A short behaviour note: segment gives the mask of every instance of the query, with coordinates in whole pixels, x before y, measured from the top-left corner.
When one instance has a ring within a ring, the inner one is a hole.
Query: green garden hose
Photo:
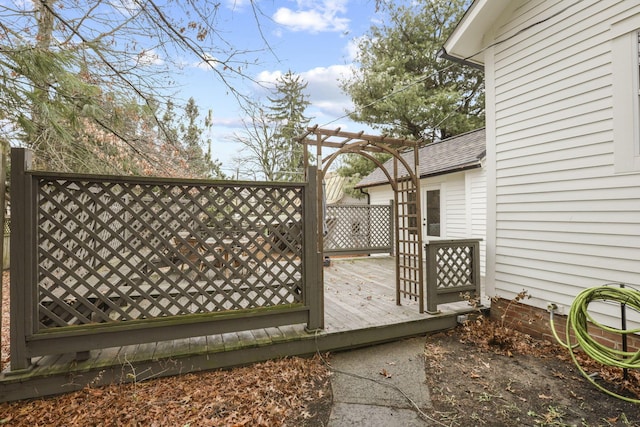
[[[640,313],[640,292],[634,289],[608,286],[602,286],[586,289],[579,293],[572,304],[566,321],[566,342],[560,339],[555,329],[553,315],[554,310],[550,310],[550,325],[554,336],[561,345],[568,349],[575,364],[583,375],[595,386],[606,393],[617,398],[634,403],[640,403],[640,399],[635,399],[619,395],[606,389],[595,381],[580,365],[573,350],[579,346],[591,358],[604,365],[626,369],[640,369],[640,351],[633,352],[617,350],[606,346],[593,339],[589,333],[588,328],[589,323],[606,331],[622,335],[639,333],[640,329],[620,329],[608,327],[597,322],[588,312],[588,307],[591,302],[600,300],[605,301],[614,301],[632,308]],[[577,342],[573,344],[570,343],[571,332],[572,330]]]

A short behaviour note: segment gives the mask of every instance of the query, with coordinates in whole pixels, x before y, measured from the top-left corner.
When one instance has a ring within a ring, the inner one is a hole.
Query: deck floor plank
[[[258,330],[254,330],[250,331],[252,334],[256,343],[259,347],[269,345],[273,342],[271,338],[265,329],[256,329]]]
[[[208,351],[207,336],[201,336],[199,337],[191,337],[187,340],[189,340],[189,354],[206,354]]]
[[[221,334],[217,334],[213,335],[209,335],[206,337],[207,341],[208,351],[211,353],[219,352],[224,351],[224,342]]]

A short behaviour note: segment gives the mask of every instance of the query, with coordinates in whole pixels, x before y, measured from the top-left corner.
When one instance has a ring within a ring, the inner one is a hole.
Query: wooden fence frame
[[[175,183],[188,185],[196,183],[211,185],[213,181],[184,180],[136,177],[77,175],[32,171],[32,151],[20,148],[13,148],[11,154],[12,231],[11,236],[11,319],[10,328],[11,350],[11,371],[27,370],[31,365],[31,358],[48,354],[81,353],[96,349],[246,330],[292,324],[306,323],[307,330],[315,330],[324,328],[324,319],[322,271],[322,254],[317,244],[318,226],[316,215],[316,170],[310,167],[308,183],[281,184],[299,187],[304,191],[302,229],[304,245],[301,249],[302,267],[302,303],[204,314],[184,315],[120,322],[81,325],[41,331],[36,328],[38,317],[38,217],[37,211],[39,178],[73,177],[145,184]],[[248,185],[257,185],[261,183],[244,183]],[[270,183],[271,187],[281,185]]]
[[[441,304],[474,299],[479,298],[481,294],[480,251],[479,243],[482,239],[458,239],[454,240],[434,240],[425,244],[426,258],[426,272],[427,290],[426,295],[427,311],[430,315],[439,313],[437,306]]]

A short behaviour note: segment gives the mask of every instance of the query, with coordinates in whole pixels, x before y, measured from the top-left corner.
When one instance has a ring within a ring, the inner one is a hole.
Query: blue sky
[[[300,75],[308,83],[307,90],[311,104],[307,111],[307,116],[313,117],[311,123],[332,129],[339,127],[344,130],[369,132],[370,128],[342,117],[352,108],[349,97],[341,92],[338,81],[348,73],[354,59],[355,40],[366,32],[374,21],[379,18],[375,11],[375,0],[283,0],[258,0],[257,5],[264,15],[260,19],[262,32],[273,52],[269,52],[258,32],[254,14],[248,0],[226,0],[225,9],[220,11],[220,28],[224,37],[238,49],[256,49],[256,53],[246,56],[258,62],[244,71],[252,78],[267,86],[272,85],[276,78],[289,70]],[[225,174],[231,173],[234,166],[233,158],[238,156],[239,145],[231,140],[230,136],[237,131],[242,116],[236,100],[210,69],[203,67],[186,67],[176,78],[183,86],[180,92],[180,98],[193,96],[203,113],[212,109],[214,122],[210,136],[213,142],[213,157],[222,161]],[[235,89],[254,98],[264,98],[267,92],[251,81],[232,80]]]

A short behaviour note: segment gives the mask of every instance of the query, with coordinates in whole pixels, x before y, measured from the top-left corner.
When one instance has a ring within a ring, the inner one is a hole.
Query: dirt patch
[[[433,405],[432,417],[447,426],[539,426],[640,426],[640,405],[620,400],[599,390],[585,379],[571,360],[568,351],[558,345],[534,339],[511,329],[497,327],[494,323],[482,319],[451,331],[430,336],[426,343],[426,377]],[[630,372],[628,381],[623,381],[621,370],[597,365],[583,357],[588,372],[598,372],[603,386],[618,393],[637,398],[640,387],[640,372]]]

